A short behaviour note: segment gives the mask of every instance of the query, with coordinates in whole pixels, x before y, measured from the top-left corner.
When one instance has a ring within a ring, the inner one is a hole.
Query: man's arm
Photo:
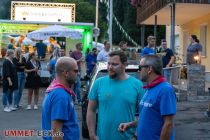
[[[127,130],[128,128],[132,127],[136,127],[138,123],[138,121],[131,121],[133,122],[122,123],[119,125],[118,130],[123,132]]]
[[[89,135],[91,140],[95,140],[97,139],[95,130],[96,128],[95,129],[96,123],[96,115],[97,101],[95,100],[90,101],[92,100],[90,100],[88,104],[87,115],[87,124],[89,132]]]
[[[163,119],[164,117],[164,122],[161,133],[160,140],[169,140],[170,138],[171,133],[173,128],[173,115],[169,115],[171,116],[164,116]]]
[[[171,56],[171,58],[169,62],[166,66],[166,67],[170,67],[173,63],[174,65],[175,60],[175,56]]]
[[[62,131],[63,123],[65,123],[61,120],[56,120],[52,121],[52,128],[53,134],[58,133],[64,133]],[[52,140],[63,140],[63,136],[62,135],[57,137],[52,137]]]

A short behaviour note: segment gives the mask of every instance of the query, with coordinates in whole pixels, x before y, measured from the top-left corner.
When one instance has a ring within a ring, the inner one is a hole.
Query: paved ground
[[[178,102],[177,105],[177,113],[175,122],[176,132],[176,140],[210,140],[210,119],[205,117],[204,117],[203,113],[206,109],[206,107],[208,102],[204,101],[206,102]],[[15,137],[4,137],[3,134],[3,130],[16,129],[36,130],[40,130],[41,128],[41,110],[29,110],[21,109],[13,112],[7,113],[3,112],[3,109],[2,102],[0,102],[0,140],[40,140],[43,138],[39,137],[27,137],[23,138],[23,137],[19,138]],[[25,108],[27,104],[26,100],[27,96],[27,92],[25,89],[23,96],[22,104]],[[76,106],[76,110],[78,114],[78,119],[81,124],[81,110],[80,106]],[[42,101],[44,96],[43,92],[44,90],[43,87],[40,91],[40,105]],[[0,89],[0,100],[2,97],[2,92]],[[85,140],[83,139],[81,138],[81,140]]]

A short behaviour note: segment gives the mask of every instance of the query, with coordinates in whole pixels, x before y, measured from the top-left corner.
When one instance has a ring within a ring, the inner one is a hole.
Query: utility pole
[[[98,11],[99,7],[99,0],[96,0],[96,12],[95,23],[95,27],[98,28],[98,13],[99,9]],[[97,48],[98,37],[96,35],[95,40],[95,47]]]
[[[112,44],[112,28],[113,14],[113,0],[109,0],[109,6],[110,10],[109,15],[109,39],[110,47],[112,50],[113,45]]]

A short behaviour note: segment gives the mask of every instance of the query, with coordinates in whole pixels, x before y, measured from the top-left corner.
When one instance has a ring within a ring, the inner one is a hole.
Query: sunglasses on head
[[[139,65],[139,69],[137,70],[141,71],[143,67],[149,67],[149,65]]]

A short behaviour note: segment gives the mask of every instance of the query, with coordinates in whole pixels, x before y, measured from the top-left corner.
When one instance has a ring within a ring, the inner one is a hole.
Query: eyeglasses
[[[143,67],[149,67],[149,65],[139,65],[139,69],[137,70],[141,71]]]

